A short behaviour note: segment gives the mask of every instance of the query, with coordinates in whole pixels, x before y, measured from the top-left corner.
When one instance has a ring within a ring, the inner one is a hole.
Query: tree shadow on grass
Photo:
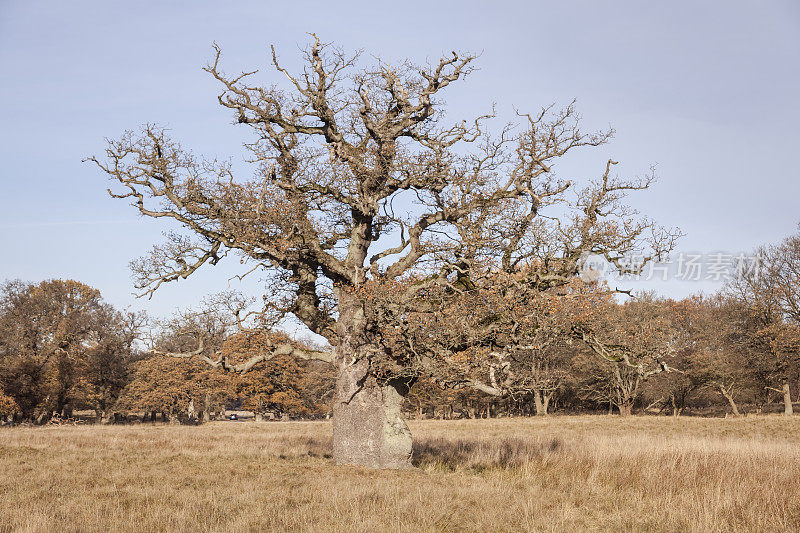
[[[451,471],[466,470],[477,472],[494,469],[510,469],[519,468],[531,462],[540,460],[546,456],[559,453],[564,449],[564,442],[557,438],[541,440],[514,438],[505,438],[493,440],[476,440],[439,438],[417,439],[413,445],[412,465],[422,469],[435,469]],[[272,451],[280,460],[308,458],[332,459],[332,439],[312,437],[288,437],[281,440]]]
[[[482,471],[490,469],[508,469],[519,468],[532,461],[539,460],[547,455],[561,452],[564,447],[563,441],[556,438],[540,441],[512,438],[493,440],[452,440],[444,438],[434,438],[414,442],[412,462],[415,466],[421,468],[439,468],[453,471],[459,469]]]

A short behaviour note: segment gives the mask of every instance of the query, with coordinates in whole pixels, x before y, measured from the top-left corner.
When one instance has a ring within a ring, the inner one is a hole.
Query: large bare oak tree
[[[670,248],[675,236],[638,217],[622,203],[627,191],[648,187],[650,177],[626,182],[614,177],[610,160],[597,178],[582,185],[556,177],[552,164],[576,148],[605,144],[612,132],[583,133],[572,105],[560,110],[549,106],[534,114],[518,113],[519,123],[489,135],[485,117],[446,125],[441,97],[446,88],[470,74],[475,56],[453,53],[423,67],[377,61],[365,66],[361,59],[314,39],[304,53],[305,69],[296,74],[283,67],[273,49],[273,68],[286,89],[252,83],[254,72],[227,76],[220,67],[220,50],[205,69],[223,85],[219,103],[233,112],[236,122],[252,129],[254,140],[246,146],[259,170],[253,180],[235,177],[229,164],[195,158],[153,125],[110,142],[104,158],[90,158],[123,186],[111,195],[129,200],[145,216],[175,220],[188,231],[175,235],[134,265],[139,288],[150,294],[165,282],[188,277],[205,264],[214,264],[229,253],[239,254],[248,269],[268,272],[272,277],[259,323],[266,328],[291,315],[332,345],[331,351],[313,351],[278,342],[256,357],[237,363],[199,347],[196,354],[215,366],[242,371],[276,354],[327,360],[334,364],[338,374],[334,410],[334,457],[337,462],[375,467],[406,467],[410,464],[411,436],[401,416],[401,402],[423,361],[413,360],[413,354],[390,352],[380,341],[383,330],[402,318],[403,302],[415,302],[427,290],[450,287],[455,295],[469,287],[468,280],[485,279],[498,271],[523,272],[514,281],[543,291],[573,279],[587,253],[599,254],[621,267],[624,253],[641,248],[649,259]],[[392,291],[396,307],[390,314],[374,308],[376,291]]]

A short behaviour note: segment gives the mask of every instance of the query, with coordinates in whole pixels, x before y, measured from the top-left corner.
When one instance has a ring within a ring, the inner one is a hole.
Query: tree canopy
[[[573,105],[517,113],[518,124],[489,128],[490,113],[448,124],[443,97],[447,88],[472,73],[475,55],[452,52],[425,66],[376,60],[368,62],[314,38],[303,54],[305,69],[296,74],[283,67],[273,47],[272,67],[285,86],[257,84],[254,71],[230,76],[222,71],[219,47],[205,70],[222,85],[218,103],[232,111],[236,123],[252,129],[253,141],[245,145],[257,170],[254,179],[235,176],[231,163],[195,157],[153,124],[109,142],[104,158],[89,158],[121,186],[111,196],[127,200],[144,216],[175,220],[186,231],[171,233],[168,241],[134,264],[137,287],[151,295],[161,284],[190,276],[205,264],[215,264],[229,254],[238,255],[249,271],[260,271],[270,279],[257,323],[270,329],[290,315],[335,347],[331,353],[275,342],[256,362],[282,354],[333,361],[338,372],[334,417],[334,455],[339,462],[379,466],[408,466],[411,448],[409,433],[399,414],[400,403],[422,367],[430,370],[447,359],[449,353],[438,353],[433,359],[416,357],[413,351],[389,352],[381,343],[381,332],[418,304],[420,293],[443,291],[457,297],[465,290],[499,278],[538,292],[569,284],[589,254],[600,254],[622,271],[636,271],[643,265],[626,263],[626,255],[636,250],[646,262],[672,249],[679,232],[659,227],[627,206],[626,194],[649,187],[653,175],[630,180],[613,174],[614,161],[608,160],[594,179],[568,180],[558,177],[554,169],[559,159],[580,148],[604,145],[613,132],[583,132]],[[248,371],[248,362],[235,368],[218,351],[210,355],[200,348],[195,353],[211,364],[233,370]],[[370,294],[392,290],[395,308],[386,312],[375,308]]]

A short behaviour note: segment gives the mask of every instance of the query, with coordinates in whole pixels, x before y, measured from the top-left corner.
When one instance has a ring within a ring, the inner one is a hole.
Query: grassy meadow
[[[412,422],[417,469],[408,471],[373,471],[334,465],[329,457],[331,424],[323,422],[217,422],[198,427],[158,425],[0,428],[0,532],[169,531],[529,531],[800,531],[800,417],[769,416],[723,419],[647,417],[573,416],[565,417]]]

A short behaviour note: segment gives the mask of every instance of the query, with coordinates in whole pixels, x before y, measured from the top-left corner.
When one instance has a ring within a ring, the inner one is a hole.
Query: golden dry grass
[[[800,531],[800,418],[755,417],[736,420],[710,419],[587,416],[522,419],[413,422],[420,467],[413,471],[373,471],[333,465],[328,455],[330,425],[326,423],[215,423],[199,427],[162,426],[18,428],[0,429],[0,531],[576,531]]]

